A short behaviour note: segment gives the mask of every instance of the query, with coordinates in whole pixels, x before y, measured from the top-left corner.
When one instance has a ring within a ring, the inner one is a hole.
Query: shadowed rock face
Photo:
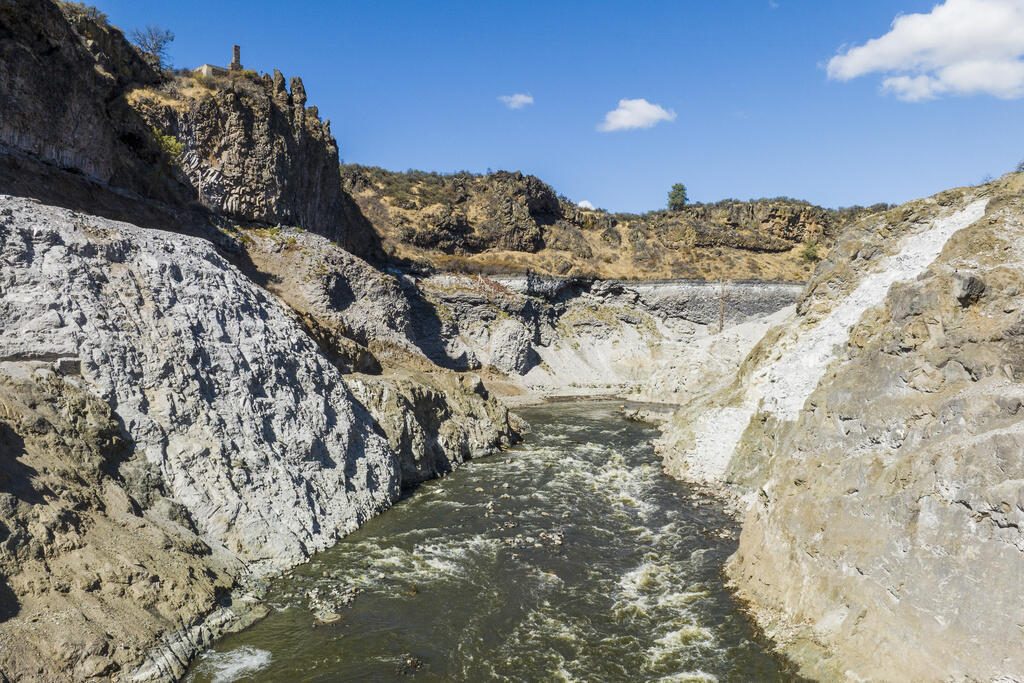
[[[372,258],[380,255],[375,234],[340,185],[337,146],[327,122],[321,122],[315,107],[306,107],[306,94],[300,78],[293,78],[291,94],[285,89],[283,75],[276,79],[240,71],[202,87],[189,75],[167,76],[146,62],[117,28],[99,23],[73,8],[62,10],[49,0],[9,0],[0,4],[0,147],[175,206],[184,206],[197,199],[213,212],[237,221],[295,225],[323,234],[355,253]],[[173,159],[158,137],[183,146],[181,155]],[[41,188],[32,195],[48,195],[49,188]]]
[[[75,12],[65,16],[55,3],[45,0],[8,0],[0,4],[0,145],[29,154],[46,162],[148,195],[166,198],[174,193],[168,179],[151,174],[151,169],[160,163],[159,150],[153,143],[150,131],[122,98],[130,82],[152,84],[160,79],[160,73],[149,67],[116,28],[99,25]]]
[[[379,255],[375,234],[341,186],[337,145],[330,131],[330,124],[319,119],[316,107],[306,107],[306,94],[300,78],[292,78],[290,94],[284,87],[284,77],[277,71],[274,78],[236,71],[230,77],[209,79],[198,85],[190,76],[180,76],[157,89],[134,90],[129,99],[148,123],[172,135],[184,146],[179,162],[183,176],[201,203],[217,214],[245,222],[292,225],[324,235],[354,253],[370,257]]]

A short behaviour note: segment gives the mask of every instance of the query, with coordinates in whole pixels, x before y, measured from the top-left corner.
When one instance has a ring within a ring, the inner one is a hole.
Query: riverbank
[[[324,676],[349,679],[386,678],[412,671],[427,679],[477,680],[508,677],[541,679],[560,676],[581,679],[677,676],[788,680],[791,673],[753,630],[721,581],[720,566],[735,547],[738,525],[721,512],[715,499],[663,475],[651,445],[654,428],[624,419],[620,401],[556,401],[520,411],[533,427],[522,446],[471,462],[450,476],[431,482],[333,547],[272,583],[267,599],[272,613],[251,628],[223,639],[193,665],[187,681],[205,682],[245,665],[257,680]]]

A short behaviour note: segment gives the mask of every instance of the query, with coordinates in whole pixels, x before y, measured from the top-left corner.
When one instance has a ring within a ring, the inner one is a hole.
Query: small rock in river
[[[398,666],[398,673],[401,675],[410,675],[414,673],[423,666],[423,661],[418,658],[411,656],[405,656]]]
[[[474,490],[477,492],[484,492],[484,489],[481,487],[476,487]]]

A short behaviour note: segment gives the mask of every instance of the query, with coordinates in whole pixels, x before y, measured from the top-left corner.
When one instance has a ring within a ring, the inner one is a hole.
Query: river
[[[397,679],[478,681],[565,680],[794,680],[794,674],[767,649],[723,584],[722,563],[735,550],[738,526],[715,501],[662,474],[651,444],[657,430],[622,418],[616,401],[553,402],[519,411],[534,429],[520,447],[469,463],[447,477],[425,484],[395,506],[311,561],[273,582],[267,597],[271,614],[248,629],[221,639],[192,665],[188,681],[352,681]]]

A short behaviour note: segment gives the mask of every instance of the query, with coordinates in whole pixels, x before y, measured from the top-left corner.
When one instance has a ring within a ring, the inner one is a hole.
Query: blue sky
[[[240,43],[245,67],[302,76],[311,104],[330,120],[344,160],[399,170],[520,170],[537,175],[571,199],[622,212],[663,208],[669,186],[683,181],[693,201],[787,195],[829,206],[903,201],[1010,171],[1024,155],[1024,118],[1016,90],[999,89],[999,96],[946,85],[941,76],[882,93],[883,78],[901,64],[876,65],[877,55],[854,55],[838,74],[848,80],[830,79],[827,64],[832,57],[887,33],[898,14],[931,13],[934,0],[728,0],[624,2],[427,2],[421,1],[284,3],[259,0],[221,2],[104,0],[95,3],[123,30],[155,23],[176,32],[170,59],[178,67],[228,63],[232,43]],[[602,132],[597,127],[622,99],[642,99],[676,116],[647,128]],[[948,0],[977,15],[985,2],[1019,4],[1021,0]],[[511,110],[498,96],[530,94],[533,103]],[[930,30],[926,24],[917,34],[908,29],[890,39],[904,45]],[[920,59],[908,78],[920,78]]]

